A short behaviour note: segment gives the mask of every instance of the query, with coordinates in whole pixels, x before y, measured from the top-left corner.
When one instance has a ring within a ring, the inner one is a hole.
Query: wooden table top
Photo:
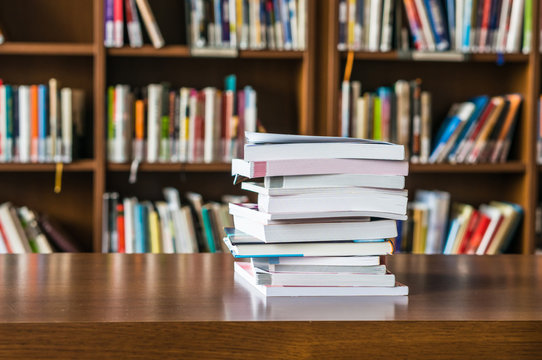
[[[64,254],[42,255],[0,255],[0,322],[149,322],[196,321],[356,320],[475,321],[538,321],[542,320],[542,256],[514,255],[488,256],[395,255],[388,258],[388,266],[396,275],[397,279],[410,287],[410,295],[406,297],[376,297],[264,298],[234,277],[232,256],[228,254],[163,255],[140,254],[136,255],[110,254]]]

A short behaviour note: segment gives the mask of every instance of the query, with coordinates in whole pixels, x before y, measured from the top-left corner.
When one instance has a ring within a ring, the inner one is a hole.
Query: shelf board
[[[145,172],[231,172],[231,163],[142,163],[139,167],[138,171]],[[122,172],[126,172],[130,171],[130,164],[123,163],[125,164],[108,163],[107,168],[109,171]]]
[[[78,43],[43,43],[21,42],[6,42],[0,46],[0,55],[48,55],[53,56],[57,55],[68,56],[92,56],[94,53],[94,44]]]
[[[145,45],[140,48],[123,47],[121,48],[111,48],[107,49],[107,54],[110,56],[127,57],[167,57],[188,58],[192,57],[197,58],[203,58],[205,57],[192,56],[189,47],[185,45],[168,45],[158,49],[155,48],[151,45]],[[263,50],[240,50],[238,54],[238,58],[257,59],[302,59],[304,55],[305,51],[285,51]],[[212,58],[213,56],[208,56]]]
[[[417,61],[422,62],[426,61],[441,62],[492,62],[496,63],[500,60],[499,55],[494,53],[472,54],[465,54],[463,59],[462,54],[432,53],[412,53],[401,54],[397,51],[383,52],[370,52],[356,51],[354,54],[354,58],[358,60],[371,60],[394,61]],[[517,53],[519,54],[505,54],[501,56],[504,63],[511,62],[528,63],[529,55]],[[341,57],[346,58],[348,51],[341,51]]]
[[[56,164],[52,163],[0,163],[0,172],[54,172],[56,168]],[[95,168],[96,164],[94,160],[79,160],[72,163],[64,164],[63,171],[68,172],[92,172]]]
[[[485,164],[413,164],[411,163],[409,168],[411,174],[438,173],[446,174],[447,173],[516,173],[520,174],[525,172],[526,164],[519,162],[510,162],[508,163],[501,163],[493,164],[489,163]]]

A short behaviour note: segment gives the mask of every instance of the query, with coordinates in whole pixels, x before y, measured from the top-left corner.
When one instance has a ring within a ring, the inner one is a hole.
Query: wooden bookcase
[[[51,164],[0,164],[0,202],[9,201],[47,213],[59,221],[89,251],[101,251],[101,202],[104,191],[115,191],[142,199],[159,200],[163,186],[175,186],[182,191],[196,191],[202,193],[206,199],[216,200],[224,193],[240,193],[239,188],[232,185],[228,164],[142,164],[136,185],[128,184],[129,165],[107,163],[105,141],[105,92],[107,85],[118,83],[140,86],[156,81],[169,81],[172,86],[222,87],[225,74],[237,73],[239,86],[251,84],[258,92],[259,116],[268,131],[336,135],[338,131],[337,107],[340,82],[345,64],[345,54],[337,50],[338,26],[337,18],[338,0],[308,0],[308,45],[306,51],[240,51],[237,58],[193,58],[185,41],[185,21],[183,0],[150,0],[167,45],[158,51],[149,45],[139,48],[105,49],[103,45],[103,0],[0,0],[0,20],[8,31],[8,42],[0,46],[0,76],[8,83],[43,83],[55,76],[61,85],[85,89],[86,94],[90,149],[84,158],[64,167],[62,193],[53,194],[55,165]],[[420,188],[450,190],[453,201],[465,201],[476,205],[489,200],[506,200],[519,203],[525,211],[522,227],[514,243],[516,252],[531,253],[534,249],[535,208],[540,187],[538,180],[542,167],[536,164],[537,103],[540,90],[540,54],[534,50],[530,55],[506,55],[502,66],[497,65],[497,55],[473,55],[465,62],[414,61],[400,59],[397,53],[356,53],[352,79],[361,80],[364,89],[371,90],[399,79],[423,78],[423,88],[433,92],[433,131],[437,129],[451,103],[473,95],[518,92],[524,96],[523,110],[516,132],[510,161],[506,164],[456,165],[412,165],[407,186],[411,193]],[[538,44],[539,32],[533,30],[533,44]],[[538,14],[540,5],[533,0],[533,14]],[[538,29],[539,19],[534,15],[533,26]]]
[[[22,84],[46,83],[51,76],[57,78],[61,85],[85,89],[87,103],[89,136],[92,147],[86,157],[64,166],[62,193],[53,194],[55,164],[0,164],[0,202],[9,201],[47,213],[60,222],[81,244],[86,250],[98,252],[101,248],[102,196],[105,191],[118,191],[121,196],[137,196],[141,199],[157,200],[162,198],[161,191],[164,186],[176,186],[181,192],[192,191],[200,192],[206,200],[219,200],[223,193],[240,193],[240,189],[232,185],[229,164],[143,164],[139,170],[137,183],[131,186],[128,181],[129,164],[107,164],[105,137],[105,93],[108,85],[119,83],[141,86],[154,82],[167,81],[174,87],[188,86],[198,88],[209,86],[223,87],[224,77],[228,74],[237,74],[238,86],[252,85],[258,93],[258,110],[259,118],[268,131],[308,134],[314,133],[313,117],[315,60],[315,19],[316,3],[308,0],[307,27],[307,46],[305,51],[240,51],[237,58],[197,58],[192,56],[185,41],[184,0],[151,0],[150,3],[167,45],[159,50],[147,45],[138,49],[129,48],[109,49],[103,47],[103,0],[27,0],[15,1],[0,0],[0,20],[8,31],[8,42],[0,46],[0,75],[7,83]]]
[[[468,202],[475,205],[492,200],[512,201],[521,205],[525,211],[522,226],[513,244],[515,252],[530,253],[534,251],[535,236],[534,232],[535,210],[538,197],[537,192],[538,171],[535,158],[538,98],[540,91],[540,53],[534,50],[530,55],[516,54],[504,55],[504,64],[498,66],[496,54],[475,54],[460,62],[444,61],[419,61],[402,59],[396,51],[386,53],[356,52],[351,79],[362,81],[362,91],[373,91],[379,86],[394,84],[395,80],[421,78],[423,82],[422,89],[432,92],[432,134],[437,131],[450,105],[454,102],[463,101],[472,96],[485,94],[494,95],[509,93],[521,93],[524,98],[521,115],[516,130],[509,162],[501,164],[459,165],[439,164],[433,165],[411,164],[407,187],[411,196],[419,189],[438,189],[450,192],[452,201]],[[346,62],[346,53],[337,50],[338,38],[338,0],[318,2],[317,20],[319,27],[325,29],[321,34],[320,46],[317,51],[318,73],[326,75],[317,77],[316,83],[318,91],[317,128],[320,134],[337,135],[339,130],[338,108],[340,85]],[[533,49],[538,49],[538,31],[533,31]],[[533,15],[538,14],[539,6],[538,1],[533,1]],[[533,16],[533,29],[539,29],[538,16]]]

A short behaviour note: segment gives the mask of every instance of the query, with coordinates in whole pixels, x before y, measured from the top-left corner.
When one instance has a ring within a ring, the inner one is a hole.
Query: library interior
[[[0,358],[109,358],[316,358],[537,359],[542,353],[542,5],[535,0],[0,0],[0,305]]]

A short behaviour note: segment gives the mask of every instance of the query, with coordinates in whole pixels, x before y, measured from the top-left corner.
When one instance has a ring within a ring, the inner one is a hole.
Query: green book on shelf
[[[378,96],[374,96],[374,104],[373,108],[374,113],[373,130],[373,139],[376,140],[381,140],[382,138],[382,126],[381,111],[381,100]]]
[[[211,253],[215,253],[216,251],[215,241],[213,232],[212,227],[210,212],[210,211],[211,210],[206,207],[202,207],[202,214],[203,226],[207,243],[209,250]]]

